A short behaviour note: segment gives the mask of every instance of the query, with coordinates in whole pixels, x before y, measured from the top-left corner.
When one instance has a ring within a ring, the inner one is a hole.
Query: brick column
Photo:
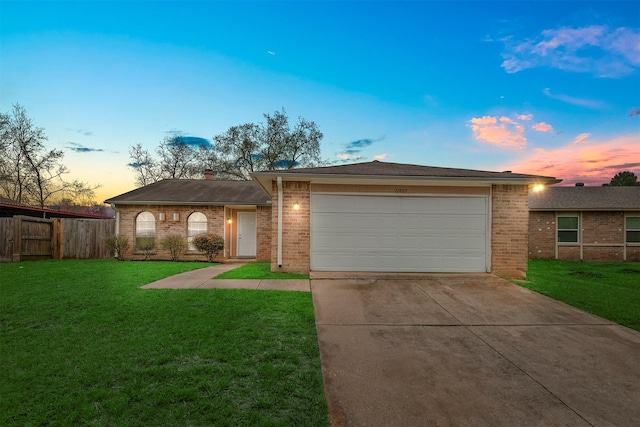
[[[277,261],[278,229],[278,193],[276,181],[274,180],[272,186],[271,266],[272,271],[299,272],[308,273],[310,266],[310,184],[306,182],[294,182],[286,181],[282,182],[283,192],[283,214],[282,261],[282,268],[278,268]],[[294,209],[295,202],[299,205],[298,210]]]
[[[528,201],[528,185],[492,185],[492,234],[491,239],[492,255],[492,273],[505,278],[524,278],[526,274],[528,258],[528,226],[529,222]]]

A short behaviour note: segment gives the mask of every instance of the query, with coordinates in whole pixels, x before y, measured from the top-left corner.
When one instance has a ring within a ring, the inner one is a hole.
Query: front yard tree
[[[65,197],[73,197],[79,194],[93,196],[93,191],[100,186],[92,187],[85,183],[78,181],[67,182],[62,178],[69,171],[61,162],[64,155],[63,150],[49,149],[45,146],[47,138],[42,127],[35,127],[22,106],[15,104],[10,114],[0,113],[0,160],[0,195],[21,203],[38,205],[43,208],[54,196]]]
[[[240,125],[232,126],[225,132],[214,137],[214,144],[213,148],[209,154],[211,163],[208,163],[210,169],[216,172],[217,175],[224,178],[237,179],[249,179],[249,173],[266,169],[265,159],[260,155],[261,143],[261,128],[257,125],[250,123]]]
[[[297,122],[292,128],[284,109],[271,114],[264,114],[267,123],[258,124],[249,123],[231,127],[225,132],[214,137],[213,156],[214,162],[206,165],[222,177],[237,179],[249,179],[251,172],[280,169],[290,169],[298,166],[309,167],[321,164],[320,153],[320,142],[323,136],[315,122],[299,117]]]
[[[609,184],[611,186],[639,186],[640,182],[638,182],[637,176],[632,172],[628,171],[624,171],[615,175],[611,180]]]

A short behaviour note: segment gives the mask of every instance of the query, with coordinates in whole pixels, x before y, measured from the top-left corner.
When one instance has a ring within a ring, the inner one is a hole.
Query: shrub
[[[155,249],[155,237],[151,236],[142,236],[136,238],[136,249],[144,252],[145,256],[145,260],[148,260],[150,255],[151,251]]]
[[[224,248],[224,239],[220,235],[212,234],[203,234],[194,237],[193,241],[194,245],[199,252],[205,253],[209,262],[213,262],[216,257]]]
[[[129,247],[129,239],[125,236],[118,235],[114,235],[107,238],[105,242],[108,248],[114,252],[114,255],[117,260],[123,260],[123,254]]]
[[[185,250],[187,246],[187,241],[183,236],[177,235],[168,235],[161,240],[161,246],[164,250],[168,250],[171,254],[172,260],[174,261],[178,261],[179,257]]]

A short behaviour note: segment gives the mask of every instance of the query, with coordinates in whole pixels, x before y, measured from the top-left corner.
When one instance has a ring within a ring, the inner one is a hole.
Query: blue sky
[[[322,156],[333,163],[375,160],[485,170],[501,170],[557,176],[569,184],[579,181],[598,186],[623,169],[640,174],[640,2],[526,1],[286,2],[140,1],[46,2],[0,1],[0,110],[7,113],[14,102],[23,105],[35,124],[44,128],[51,147],[63,149],[72,178],[103,185],[96,196],[100,201],[134,188],[134,172],[129,166],[128,148],[138,142],[152,151],[169,133],[209,139],[233,125],[264,120],[262,114],[285,108],[290,118],[302,117],[316,122],[323,134]]]

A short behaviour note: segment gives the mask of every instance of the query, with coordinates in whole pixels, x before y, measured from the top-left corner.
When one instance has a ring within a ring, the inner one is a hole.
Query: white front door
[[[238,223],[237,228],[237,256],[242,257],[256,257],[256,212],[237,212],[237,218]]]

